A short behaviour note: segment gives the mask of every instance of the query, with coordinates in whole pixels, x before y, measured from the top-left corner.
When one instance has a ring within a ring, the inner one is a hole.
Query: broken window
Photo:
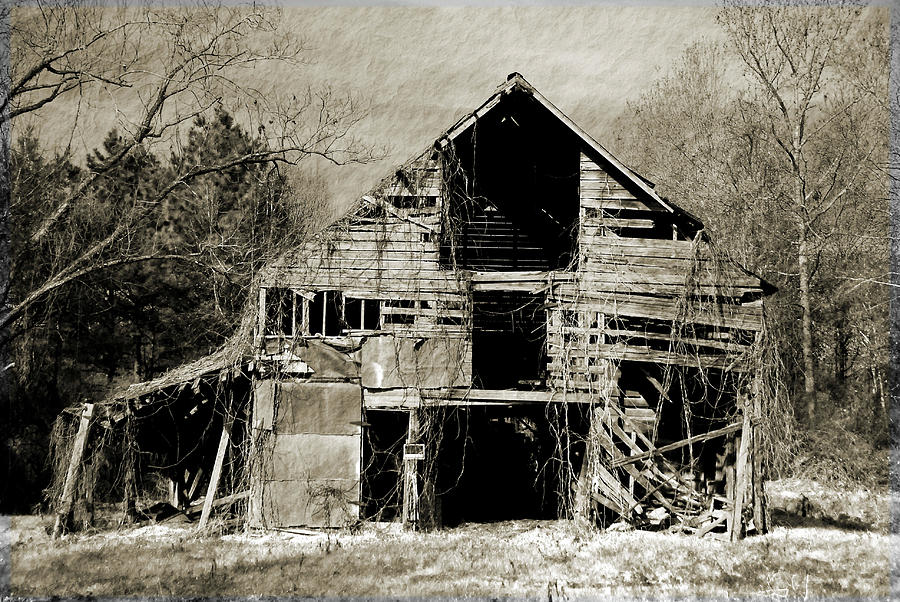
[[[379,300],[346,297],[339,291],[321,291],[316,293],[309,303],[309,335],[340,336],[348,331],[369,330],[378,330],[380,326],[380,317]]]
[[[267,288],[265,298],[266,314],[264,331],[266,335],[285,336],[292,336],[300,331],[303,319],[303,298],[290,288]]]
[[[413,325],[416,320],[416,316],[419,312],[419,305],[418,301],[407,299],[394,299],[384,301],[384,324],[390,324]]]
[[[340,336],[344,301],[342,293],[338,291],[318,291],[309,304],[309,335]]]
[[[344,325],[347,330],[378,330],[380,326],[380,301],[372,299],[362,299],[345,297],[344,302]]]
[[[381,317],[380,300],[346,297],[339,291],[324,291],[304,293],[287,288],[265,288],[265,319],[264,334],[274,336],[308,336],[312,335],[339,336],[350,331],[370,331],[379,330]]]

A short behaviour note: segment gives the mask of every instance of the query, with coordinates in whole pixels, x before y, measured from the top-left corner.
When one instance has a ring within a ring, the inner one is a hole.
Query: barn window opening
[[[396,324],[411,325],[415,323],[415,314],[405,314],[389,313],[384,315],[384,324]]]
[[[362,330],[362,312],[363,300],[349,297],[345,297],[344,302],[344,322],[347,329],[352,330]]]
[[[344,329],[352,331],[357,330],[378,330],[380,326],[380,301],[372,299],[362,299],[349,297],[345,297],[343,313],[344,319]]]
[[[340,336],[344,302],[343,294],[338,291],[318,291],[309,304],[309,335]]]
[[[389,203],[397,209],[406,210],[434,210],[437,205],[437,196],[397,195],[392,195],[387,198]]]
[[[546,314],[541,296],[525,292],[511,291],[476,291],[473,297],[472,363],[475,381],[479,387],[489,389],[521,389],[528,390],[541,387],[544,383],[546,368],[545,348],[547,343]]]
[[[283,336],[292,336],[300,331],[303,319],[303,297],[291,289],[287,288],[267,288],[265,297],[266,313],[264,331],[266,335]]]
[[[379,330],[381,321],[380,300],[346,297],[339,291],[320,291],[313,293],[301,293],[288,288],[273,288],[266,288],[265,299],[265,334],[272,336],[338,336],[353,331],[370,331]]]
[[[384,301],[383,314],[383,324],[412,325],[416,323],[416,317],[420,312],[420,301],[409,299],[394,299]]]
[[[418,203],[418,197],[412,196],[404,196],[398,195],[389,197],[389,201],[395,208],[402,209],[414,209]]]
[[[376,330],[380,328],[380,302],[377,300],[365,300],[363,307],[363,328],[366,330]]]

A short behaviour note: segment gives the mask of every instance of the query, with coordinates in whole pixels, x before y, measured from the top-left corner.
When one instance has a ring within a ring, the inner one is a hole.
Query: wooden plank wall
[[[616,180],[598,163],[583,153],[580,160],[579,268],[565,278],[548,278],[547,294],[547,383],[551,387],[577,391],[602,391],[610,377],[608,361],[626,360],[709,367],[740,367],[734,360],[747,350],[762,322],[761,304],[741,302],[760,295],[760,281],[734,265],[714,259],[705,242],[691,240],[676,227],[677,217],[658,201],[633,193],[625,183]],[[338,290],[351,297],[381,301],[382,330],[406,337],[471,337],[471,272],[442,268],[440,258],[443,192],[437,161],[421,157],[367,196],[371,201],[321,233],[315,240],[286,258],[267,275],[265,285],[293,287],[303,291]],[[679,348],[672,348],[672,322],[678,319],[693,326],[679,335]],[[687,281],[691,284],[693,297],[684,296]]]
[[[342,218],[271,268],[264,278],[263,286],[280,286],[319,290],[339,290],[350,296],[361,298],[461,301],[467,288],[465,283],[450,271],[441,269],[439,262],[439,248],[442,196],[437,161],[420,158],[369,194],[358,210]],[[405,199],[417,199],[423,202],[410,201],[410,206],[404,206]]]
[[[690,240],[686,231],[678,229],[678,217],[654,199],[636,196],[624,183],[616,180],[597,162],[583,153],[580,160],[580,203],[578,279],[553,285],[548,292],[548,382],[579,390],[593,389],[608,371],[601,360],[625,360],[708,367],[741,367],[733,362],[747,351],[762,323],[762,308],[760,302],[742,302],[760,296],[760,281],[733,264],[714,259],[706,242]],[[677,319],[691,324],[686,332],[677,333],[680,345],[673,347],[672,323]],[[686,285],[692,288],[686,296]]]
[[[423,156],[399,171],[365,197],[359,208],[338,221],[270,268],[263,278],[262,287],[285,287],[308,293],[328,290],[342,292],[345,297],[379,300],[381,318],[380,333],[390,333],[402,338],[471,338],[470,281],[464,274],[441,268],[439,256],[443,194],[438,161]],[[471,345],[467,345],[465,352],[466,371],[471,374]]]
[[[489,206],[484,208],[473,207],[455,234],[454,242],[456,246],[454,255],[457,267],[465,269],[491,271],[549,270],[551,265],[540,242],[499,209]]]

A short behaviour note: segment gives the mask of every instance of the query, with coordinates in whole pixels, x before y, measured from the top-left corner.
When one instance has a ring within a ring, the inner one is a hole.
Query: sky
[[[552,102],[601,143],[615,152],[613,125],[629,101],[636,101],[653,82],[667,73],[687,46],[701,39],[716,39],[722,35],[715,21],[715,6],[619,6],[615,5],[455,7],[368,6],[300,6],[287,4],[282,25],[300,34],[306,40],[305,65],[278,64],[258,68],[247,76],[264,88],[288,92],[327,84],[340,93],[350,93],[366,99],[370,110],[354,133],[362,142],[386,148],[385,158],[372,164],[341,167],[316,166],[325,178],[337,208],[346,207],[395,167],[422,151],[461,116],[478,107],[512,71],[519,72]],[[72,138],[73,147],[80,155],[98,146],[114,122],[114,106],[79,104],[71,98],[35,125],[47,132],[80,110],[81,125]]]
[[[399,164],[422,151],[461,116],[477,108],[511,72],[518,72],[603,145],[617,116],[676,61],[685,47],[700,39],[720,36],[713,7],[529,6],[486,8],[464,7],[430,8],[417,7],[317,8],[287,8],[286,23],[306,32],[312,63],[297,74],[300,81],[323,82],[370,98],[371,112],[356,133],[364,140],[387,146],[388,156],[372,166],[342,168],[340,178],[328,178],[340,204],[351,202]]]

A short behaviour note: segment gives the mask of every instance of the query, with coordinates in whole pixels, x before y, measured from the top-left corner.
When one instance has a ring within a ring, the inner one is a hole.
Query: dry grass
[[[871,489],[855,488],[837,488],[823,485],[819,482],[807,479],[793,478],[766,483],[769,507],[776,521],[780,520],[783,525],[824,526],[834,526],[843,528],[887,533],[890,527],[891,505],[900,502],[900,495],[892,496],[885,486]]]
[[[187,596],[240,595],[383,596],[498,595],[547,599],[607,596],[809,597],[816,596],[888,597],[889,593],[889,548],[900,543],[896,536],[865,531],[818,527],[776,528],[770,534],[734,544],[710,538],[698,539],[677,534],[638,532],[581,534],[568,522],[523,521],[475,525],[429,534],[404,533],[395,525],[365,525],[360,532],[307,535],[276,533],[200,537],[183,527],[151,526],[114,533],[73,536],[51,543],[37,517],[12,518],[12,595]]]

